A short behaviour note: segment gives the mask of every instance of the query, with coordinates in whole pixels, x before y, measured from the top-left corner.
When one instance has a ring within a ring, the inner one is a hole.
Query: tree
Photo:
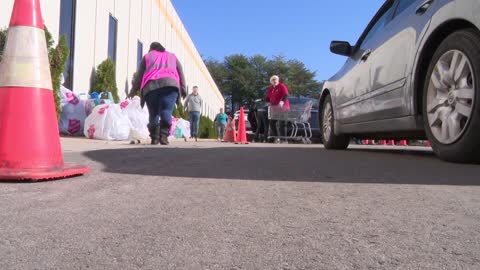
[[[102,92],[105,91],[111,92],[115,103],[119,103],[120,99],[118,95],[118,90],[116,82],[115,67],[114,62],[108,58],[102,62],[97,68],[95,81],[93,89],[91,89],[91,92],[98,91]]]
[[[224,84],[227,79],[227,71],[224,64],[215,59],[209,58],[210,59],[205,59],[204,61],[217,86],[222,89]]]
[[[311,97],[316,97],[320,94],[322,84],[318,82],[314,79],[315,73],[308,70],[303,63],[297,60],[289,60],[288,63],[288,68],[286,78],[288,81],[289,92],[291,95]]]
[[[289,68],[288,63],[285,56],[283,55],[279,55],[277,56],[273,56],[273,59],[269,61],[268,62],[266,69],[269,76],[278,75],[281,79],[282,81],[288,85],[288,72]]]
[[[254,76],[253,87],[256,92],[256,97],[261,97],[265,94],[261,92],[261,90],[265,88],[265,86],[269,84],[269,75],[268,71],[269,63],[267,58],[263,56],[259,55],[255,55],[251,57],[250,57],[249,61],[255,73]]]
[[[227,94],[231,95],[232,100],[232,104],[236,107],[235,105],[244,105],[248,104],[257,97],[257,91],[254,84],[255,78],[255,71],[250,64],[249,60],[246,56],[242,55],[232,55],[225,58],[224,62],[226,69],[226,82],[224,86]]]
[[[269,86],[269,78],[273,75],[278,75],[281,79],[289,88],[291,95],[310,97],[318,97],[322,84],[314,79],[316,72],[309,71],[302,62],[294,59],[289,61],[284,55],[273,56],[271,60],[261,55],[256,55],[249,57],[239,54],[236,54],[225,57],[223,62],[211,59],[205,60],[207,67],[223,95],[232,102],[233,110],[237,109],[241,105],[247,105],[256,99],[264,96],[263,90]]]

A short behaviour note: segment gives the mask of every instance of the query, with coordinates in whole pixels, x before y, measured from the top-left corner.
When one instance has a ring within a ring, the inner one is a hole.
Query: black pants
[[[282,136],[282,137],[286,136],[286,130],[287,124],[286,126],[286,121],[276,120],[270,120],[270,136]]]
[[[255,140],[260,140],[260,134],[264,135],[263,136],[263,141],[266,141],[267,138],[269,133],[269,124],[268,115],[267,111],[259,111],[258,110],[256,119],[257,123],[257,129],[255,133]]]

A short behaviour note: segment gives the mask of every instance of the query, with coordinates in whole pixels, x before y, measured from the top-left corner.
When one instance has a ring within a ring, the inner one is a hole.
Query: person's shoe
[[[275,138],[275,143],[278,144],[281,142],[279,138],[277,138],[276,140]]]
[[[161,137],[160,140],[160,144],[163,145],[169,145],[169,142],[167,137]]]
[[[150,129],[151,144],[153,145],[157,145],[161,142],[159,141],[160,135],[160,125],[156,125],[148,129]]]
[[[195,142],[199,141],[198,140],[197,136],[196,138],[195,136]]]
[[[170,125],[169,125],[165,123],[161,122],[159,129],[160,137],[160,144],[163,145],[167,145],[169,144],[168,140],[168,136],[170,128]]]
[[[187,138],[185,136],[183,137],[185,142],[187,142]]]

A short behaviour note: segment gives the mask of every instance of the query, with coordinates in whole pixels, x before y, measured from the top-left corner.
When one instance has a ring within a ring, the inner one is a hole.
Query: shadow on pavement
[[[366,150],[329,151],[319,148],[278,148],[246,147],[196,148],[192,149],[152,147],[153,148],[139,148],[89,151],[83,154],[87,157],[104,165],[106,172],[126,174],[179,177],[226,179],[315,182],[350,183],[420,184],[425,185],[480,185],[480,166],[472,165],[447,163],[439,160],[431,152],[421,151],[387,150],[388,151],[364,149]]]

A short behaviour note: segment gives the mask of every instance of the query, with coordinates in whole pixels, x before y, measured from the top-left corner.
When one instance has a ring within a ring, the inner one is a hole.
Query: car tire
[[[335,135],[334,130],[334,123],[335,125],[334,117],[334,113],[331,98],[328,94],[323,103],[321,116],[319,120],[320,124],[322,140],[325,148],[330,149],[343,150],[347,148],[350,140],[348,136],[344,135]]]
[[[480,163],[480,36],[478,32],[472,29],[465,29],[453,33],[444,39],[434,54],[428,70],[423,90],[423,117],[426,134],[436,155],[443,160],[452,162],[467,163]]]

